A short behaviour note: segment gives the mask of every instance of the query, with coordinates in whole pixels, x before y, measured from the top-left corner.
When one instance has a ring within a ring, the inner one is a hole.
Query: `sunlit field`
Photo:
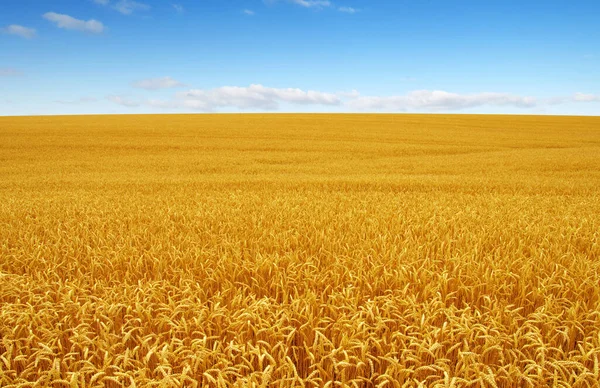
[[[128,116],[0,117],[0,386],[5,387],[210,387],[312,387],[598,387],[600,379],[600,117],[428,115],[134,115]]]

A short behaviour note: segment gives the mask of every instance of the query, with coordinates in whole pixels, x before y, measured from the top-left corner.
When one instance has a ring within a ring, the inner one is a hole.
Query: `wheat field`
[[[600,117],[429,115],[276,115],[151,115],[0,118],[0,387],[19,387],[600,387]]]

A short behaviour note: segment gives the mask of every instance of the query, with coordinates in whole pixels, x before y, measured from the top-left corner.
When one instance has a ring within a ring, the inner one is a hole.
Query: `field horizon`
[[[83,116],[90,117],[117,116],[217,116],[240,115],[255,116],[259,115],[266,116],[287,116],[291,115],[298,116],[342,116],[346,115],[351,116],[464,116],[487,117],[571,117],[575,118],[600,117],[600,114],[583,114],[579,115],[575,114],[545,113],[533,114],[535,113],[472,113],[454,112],[450,113],[444,112],[354,112],[350,111],[346,112],[296,112],[292,111],[256,112],[242,112],[238,111],[232,112],[220,111],[218,112],[184,112],[176,113],[170,112],[162,113],[158,112],[150,113],[91,113],[69,114],[50,114],[28,115],[0,115],[0,118],[24,118],[47,117],[79,117]]]

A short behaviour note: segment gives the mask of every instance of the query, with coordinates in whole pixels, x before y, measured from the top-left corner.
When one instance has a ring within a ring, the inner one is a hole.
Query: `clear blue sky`
[[[600,114],[600,1],[428,0],[138,0],[0,0],[0,115],[41,114],[277,111],[320,112],[432,112],[563,114]]]

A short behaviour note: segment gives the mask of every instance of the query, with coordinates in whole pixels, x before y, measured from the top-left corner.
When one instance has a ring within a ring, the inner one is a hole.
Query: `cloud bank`
[[[112,102],[129,107],[145,106],[165,110],[177,110],[207,112],[226,110],[277,111],[283,104],[288,108],[292,106],[313,106],[328,107],[335,111],[360,112],[452,112],[483,107],[509,107],[524,110],[552,105],[571,103],[600,102],[600,95],[577,93],[571,96],[543,99],[506,93],[488,92],[461,94],[438,90],[415,90],[402,95],[382,96],[363,96],[357,91],[333,93],[295,88],[274,88],[252,83],[248,87],[227,86],[210,89],[192,89],[175,93],[170,99],[149,99],[136,101],[118,96],[108,97]],[[170,77],[138,81],[132,85],[149,90],[156,90],[183,85]]]

